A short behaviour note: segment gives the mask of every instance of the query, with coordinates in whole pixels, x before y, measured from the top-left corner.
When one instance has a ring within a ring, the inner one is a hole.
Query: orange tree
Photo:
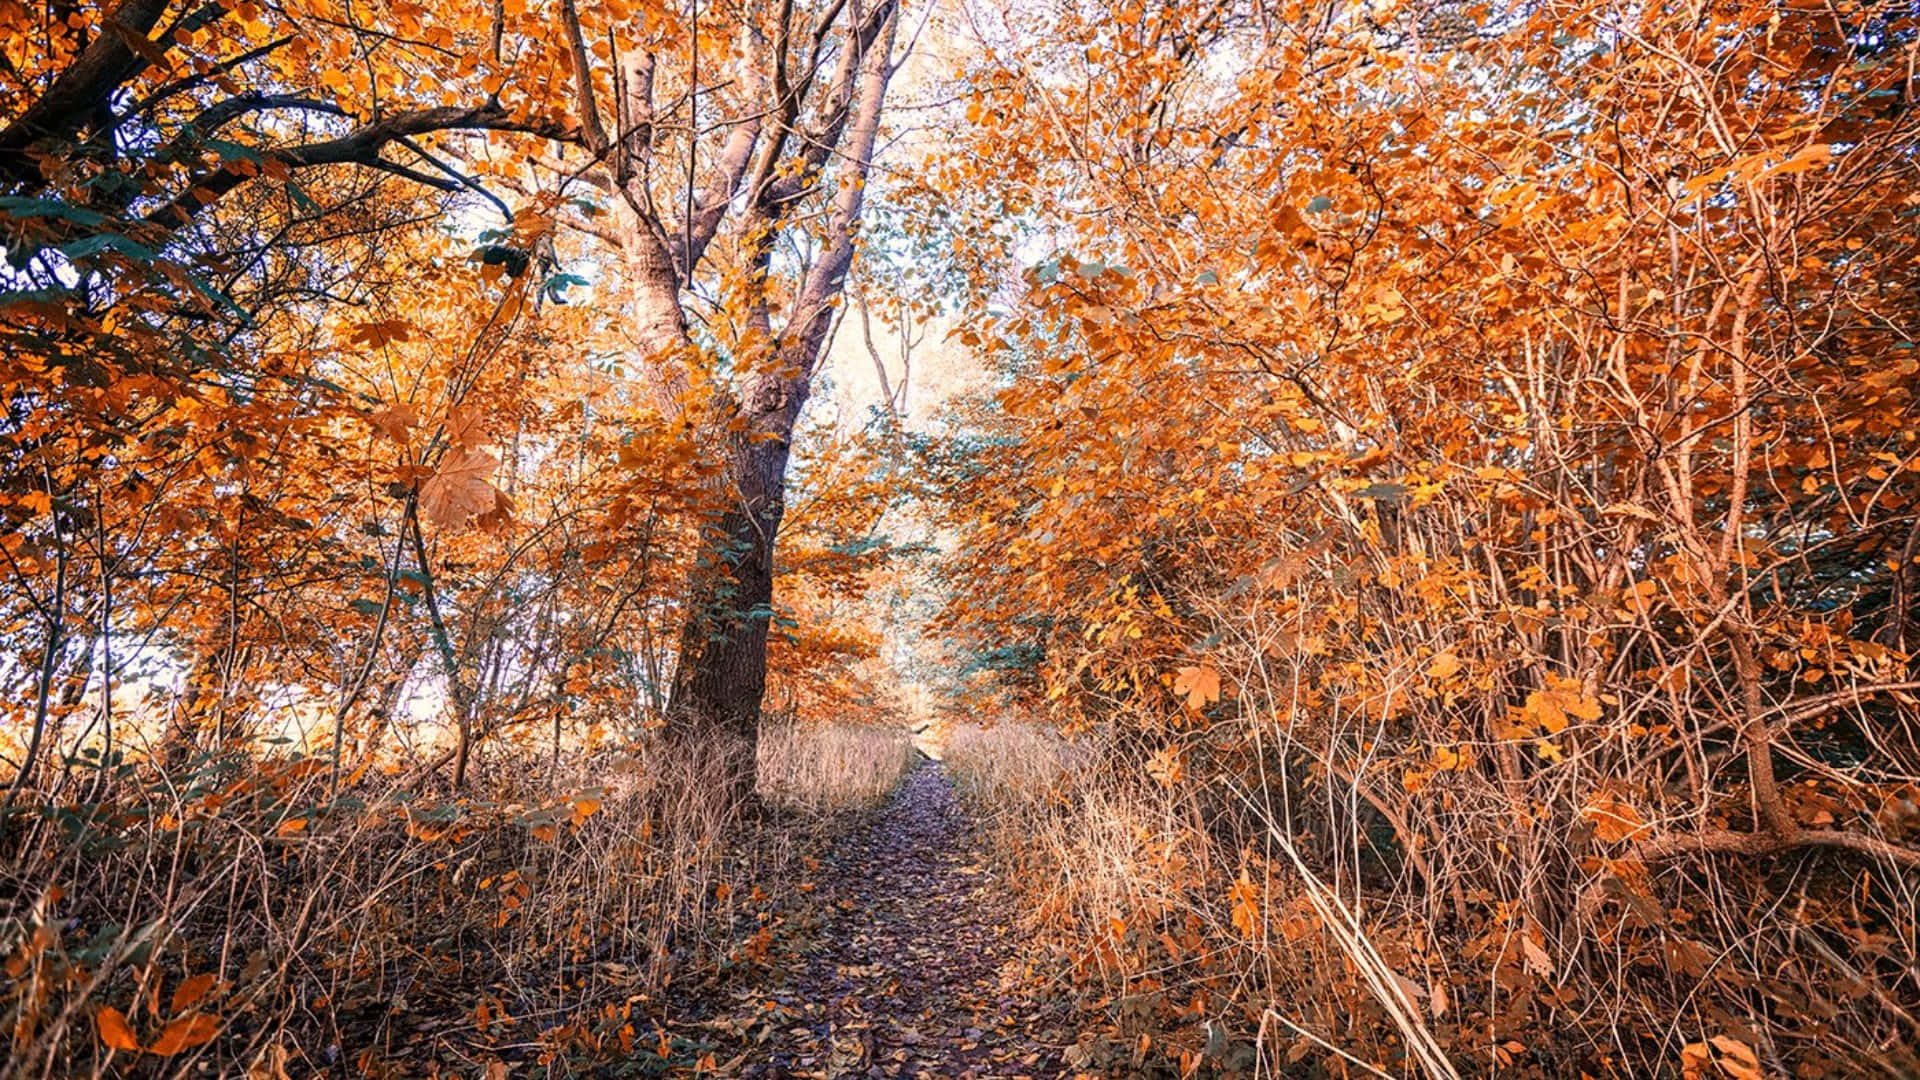
[[[162,327],[169,319],[229,323],[242,317],[224,277],[266,277],[286,266],[296,224],[368,211],[367,173],[491,202],[514,224],[484,245],[483,261],[557,299],[556,223],[602,241],[617,253],[600,277],[620,299],[624,345],[652,384],[654,413],[697,433],[701,456],[714,463],[708,553],[684,603],[671,707],[690,729],[716,725],[750,736],[764,689],[773,559],[792,433],[850,267],[896,48],[896,3],[603,5],[587,13],[507,3],[450,11],[413,3],[255,5],[126,0],[101,5],[7,5],[6,22],[33,30],[9,37],[0,58],[0,227],[7,233],[9,349],[22,366],[15,403],[23,411],[121,407],[89,392],[130,372],[192,382],[191,350]],[[338,294],[279,279],[281,303],[324,302]],[[452,465],[473,465],[477,447],[455,443]]]

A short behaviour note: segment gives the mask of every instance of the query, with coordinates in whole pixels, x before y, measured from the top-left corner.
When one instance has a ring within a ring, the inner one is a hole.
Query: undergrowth
[[[805,835],[832,826],[831,811],[874,802],[895,784],[908,759],[903,736],[878,730],[778,726],[760,743],[762,800],[781,813],[779,828],[740,828],[720,749],[643,744],[581,762],[561,778],[534,762],[502,763],[483,796],[439,793],[376,775],[332,792],[327,761],[263,757],[240,751],[205,755],[159,774],[130,763],[78,793],[17,800],[0,839],[0,988],[9,1051],[0,1077],[105,1076],[497,1075],[528,1061],[559,1077],[612,1067],[617,1075],[664,1075],[712,1064],[696,1029],[679,1030],[667,1013],[664,991],[766,961],[767,921]]]

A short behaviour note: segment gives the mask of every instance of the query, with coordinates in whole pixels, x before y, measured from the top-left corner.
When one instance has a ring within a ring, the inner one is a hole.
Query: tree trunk
[[[784,495],[791,434],[807,392],[806,381],[766,376],[752,383],[741,409],[749,422],[727,436],[727,483],[734,500],[705,537],[706,563],[697,573],[681,635],[679,660],[667,709],[678,735],[702,738],[717,734],[738,751],[733,782],[747,796],[753,787],[760,713],[767,677],[767,647],[773,613],[774,546],[784,513]]]

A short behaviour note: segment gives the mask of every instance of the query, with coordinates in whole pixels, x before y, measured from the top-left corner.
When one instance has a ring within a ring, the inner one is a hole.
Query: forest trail
[[[936,1077],[946,1080],[1061,1076],[1062,1005],[1036,1002],[1022,964],[1009,886],[991,865],[941,765],[923,761],[882,809],[840,838],[820,860],[809,880],[824,918],[803,961],[793,966],[784,985],[754,988],[757,994],[793,1012],[793,1020],[740,1061],[741,1076],[765,1078]]]

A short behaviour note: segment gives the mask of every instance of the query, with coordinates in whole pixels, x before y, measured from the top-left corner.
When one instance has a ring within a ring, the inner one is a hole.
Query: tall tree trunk
[[[774,546],[784,513],[785,482],[792,437],[853,261],[865,189],[886,92],[894,69],[891,58],[898,6],[887,0],[868,13],[857,58],[849,57],[842,91],[848,119],[827,227],[828,243],[806,274],[782,332],[770,338],[768,353],[743,387],[725,435],[727,479],[736,498],[717,523],[687,614],[669,712],[680,724],[729,736],[743,748],[740,782],[752,790],[760,709],[766,686],[768,636],[773,613]],[[772,329],[765,292],[751,318],[764,331]],[[772,248],[763,242],[755,256],[764,282]]]
[[[758,727],[767,678],[767,647],[773,610],[774,546],[785,510],[784,496],[792,430],[809,389],[806,381],[768,376],[754,381],[740,407],[747,423],[725,434],[729,493],[734,501],[709,531],[705,545],[707,563],[697,574],[681,634],[680,649],[668,710],[681,732],[725,739],[738,747],[737,782],[751,788],[756,757]]]

